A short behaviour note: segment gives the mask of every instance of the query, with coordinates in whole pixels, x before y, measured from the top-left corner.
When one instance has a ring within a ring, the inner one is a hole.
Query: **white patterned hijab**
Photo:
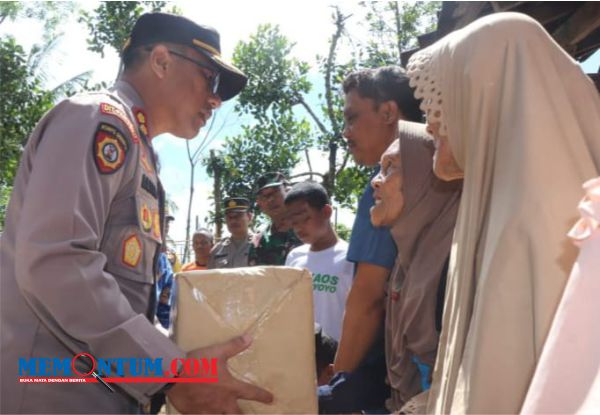
[[[423,99],[422,108],[431,120],[441,122],[440,133],[447,135],[455,158],[465,175],[449,270],[442,332],[428,408],[430,412],[518,413],[576,252],[565,236],[577,216],[575,207],[581,195],[580,183],[598,175],[600,163],[600,100],[594,86],[575,61],[560,48],[537,22],[519,13],[499,13],[479,19],[412,56],[407,68],[416,97]]]

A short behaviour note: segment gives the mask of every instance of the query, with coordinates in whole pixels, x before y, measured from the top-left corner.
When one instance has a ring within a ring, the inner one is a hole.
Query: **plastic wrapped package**
[[[173,330],[174,341],[184,350],[188,351],[226,341],[248,332],[253,338],[253,343],[248,349],[229,360],[229,370],[237,378],[264,388],[272,392],[275,398],[273,404],[267,405],[252,401],[238,400],[243,413],[317,413],[315,351],[312,295],[312,278],[309,271],[286,267],[250,267],[246,268],[183,272],[176,275],[177,296]],[[171,406],[168,412],[175,413]]]

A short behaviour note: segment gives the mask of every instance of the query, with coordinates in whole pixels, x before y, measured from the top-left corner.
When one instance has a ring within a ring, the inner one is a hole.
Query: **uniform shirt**
[[[249,235],[247,239],[242,241],[236,241],[231,237],[227,237],[214,246],[211,252],[208,263],[208,269],[223,268],[235,268],[248,266],[248,256],[251,243],[252,235]]]
[[[5,231],[0,240],[0,325],[2,329],[0,387],[2,413],[58,412],[63,413],[132,413],[165,385],[160,383],[119,383],[114,394],[100,384],[18,383],[18,358],[35,357],[69,359],[83,351],[99,358],[128,358],[163,359],[163,371],[170,371],[170,362],[176,358],[184,358],[186,354],[153,326],[156,299],[154,286],[164,213],[163,194],[154,165],[152,149],[144,136],[146,128],[142,101],[131,85],[118,81],[112,91],[75,96],[59,103],[39,122],[29,139],[22,156],[6,216]]]
[[[202,265],[197,263],[196,261],[192,261],[183,265],[181,268],[181,272],[189,271],[202,270],[206,270],[208,269],[206,265]]]
[[[373,189],[370,184],[370,180],[359,202],[358,209],[352,231],[348,250],[347,259],[352,262],[356,263],[363,262],[380,266],[390,270],[393,268],[397,254],[396,246],[391,235],[389,227],[374,227],[371,222],[370,217],[370,209],[374,204]],[[378,173],[379,169],[370,177],[372,178]]]
[[[347,295],[352,284],[354,271],[354,264],[346,260],[348,244],[344,240],[339,240],[334,246],[320,251],[311,251],[309,244],[302,245],[291,250],[287,257],[285,265],[300,268],[308,269],[312,273],[313,283],[314,321],[320,324],[326,334],[339,341],[342,329],[342,323]]]
[[[271,232],[271,223],[264,230],[256,234],[250,247],[248,258],[248,265],[252,266],[261,265],[284,265],[287,255],[291,249],[302,244],[291,228],[285,232]]]

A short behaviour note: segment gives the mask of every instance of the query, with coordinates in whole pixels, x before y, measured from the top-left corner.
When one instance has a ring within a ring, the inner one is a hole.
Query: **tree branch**
[[[400,57],[403,51],[402,48],[402,37],[401,35],[402,33],[401,16],[399,8],[399,4],[398,0],[393,2],[394,6],[395,19],[396,27],[396,36],[398,51],[398,57]]]
[[[325,126],[306,102],[302,96],[298,96],[297,98],[299,103],[302,105],[313,119],[323,134],[327,135],[330,133],[329,132]]]
[[[310,176],[311,181],[313,175],[319,176],[323,179],[325,176],[326,175],[317,172],[313,172],[312,170],[309,172],[301,173],[294,175],[288,177],[289,180],[299,177],[306,176]]]
[[[194,152],[193,157],[193,161],[195,165],[198,162],[200,153],[205,147],[206,144],[214,139],[214,136],[211,136],[211,132],[213,128],[215,121],[217,117],[216,114],[211,119],[208,129],[205,133],[203,138],[198,146]],[[210,139],[209,141],[209,137],[213,137]]]
[[[338,176],[345,167],[349,159],[350,153],[348,152],[345,153],[344,159],[340,167],[336,173],[336,177]]]
[[[343,16],[338,7],[336,5],[335,10],[335,19],[336,31],[332,37],[328,56],[326,65],[325,84],[325,91],[327,107],[327,111],[333,130],[333,136],[336,137],[340,134],[333,107],[332,84],[331,80],[337,44],[341,36],[344,29],[344,22],[350,16]]]
[[[311,171],[310,180],[312,180],[312,171],[313,171],[309,155],[309,152],[307,148],[304,150],[307,163],[307,164],[309,168],[310,173]]]

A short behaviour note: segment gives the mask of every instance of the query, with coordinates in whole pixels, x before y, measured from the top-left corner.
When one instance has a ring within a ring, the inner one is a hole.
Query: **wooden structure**
[[[444,1],[438,17],[437,30],[418,37],[419,47],[402,53],[400,58],[404,67],[412,54],[421,49],[430,45],[447,34],[466,25],[480,17],[493,13],[510,11],[524,13],[540,22],[544,27],[562,47],[578,61],[584,61],[600,47],[600,2],[581,2],[567,1],[561,2],[517,1],[464,2]]]

